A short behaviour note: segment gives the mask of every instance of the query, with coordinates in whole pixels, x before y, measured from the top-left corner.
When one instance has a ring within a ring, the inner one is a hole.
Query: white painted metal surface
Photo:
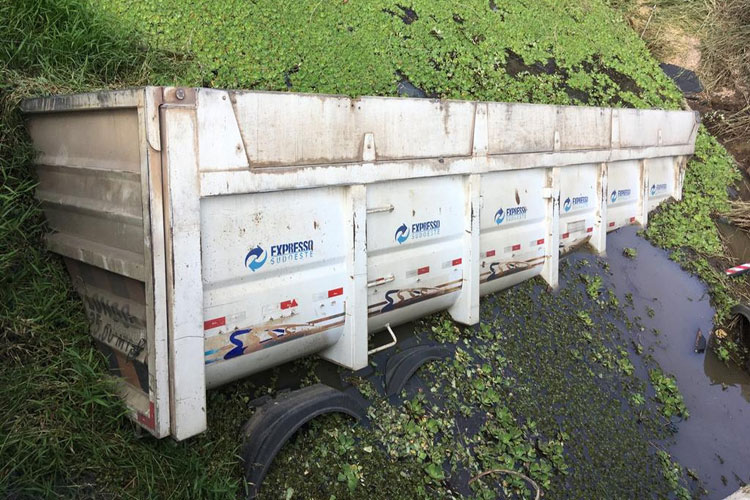
[[[51,227],[50,248],[70,259],[72,274],[85,298],[98,282],[102,297],[116,298],[126,284],[134,290],[125,303],[140,327],[121,334],[143,344],[140,356],[150,382],[147,388],[129,386],[125,395],[138,420],[155,435],[183,439],[205,430],[205,390],[313,352],[354,370],[367,365],[368,333],[446,308],[459,323],[473,324],[479,321],[479,297],[538,275],[556,287],[560,252],[585,243],[604,253],[607,231],[633,223],[646,224],[648,211],[670,197],[680,198],[685,160],[693,151],[698,122],[694,113],[369,97],[357,99],[335,96],[152,87],[128,91],[26,100],[30,133],[40,151],[40,191]]]

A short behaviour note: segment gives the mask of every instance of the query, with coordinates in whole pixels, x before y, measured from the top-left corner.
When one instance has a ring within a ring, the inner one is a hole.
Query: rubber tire
[[[262,482],[276,455],[290,437],[303,425],[314,418],[323,414],[339,412],[349,415],[358,420],[366,418],[365,409],[350,395],[322,384],[318,384],[284,394],[258,408],[242,429],[241,436],[244,442],[240,452],[245,472],[249,499],[256,498]]]

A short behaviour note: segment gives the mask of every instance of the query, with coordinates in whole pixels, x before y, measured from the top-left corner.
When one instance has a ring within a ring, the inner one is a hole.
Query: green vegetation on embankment
[[[32,155],[17,108],[20,97],[149,83],[333,93],[395,95],[397,82],[405,79],[435,97],[548,103],[678,108],[681,96],[660,70],[637,35],[602,1],[547,0],[540,2],[474,0],[459,4],[445,1],[247,1],[0,0],[0,214],[0,354],[0,494],[26,497],[85,496],[200,498],[229,498],[241,491],[235,439],[240,425],[251,415],[247,402],[264,389],[243,383],[210,394],[209,432],[184,444],[137,437],[110,385],[101,379],[105,364],[87,339],[85,318],[59,259],[42,251],[43,219],[33,195]],[[457,408],[434,410],[415,396],[402,409],[379,405],[375,410],[401,424],[398,428],[371,431],[315,423],[315,453],[356,453],[357,460],[334,471],[330,484],[343,495],[360,487],[362,477],[374,477],[367,490],[417,496],[446,491],[439,444],[456,411],[489,410],[494,416],[480,427],[481,440],[470,445],[475,467],[501,466],[523,470],[545,488],[562,488],[569,473],[573,484],[584,488],[586,473],[564,460],[562,450],[580,459],[592,451],[568,445],[576,439],[556,431],[548,409],[520,403],[513,414],[498,404],[498,391],[512,382],[520,393],[539,380],[525,377],[483,379],[484,364],[519,363],[529,376],[533,336],[518,335],[515,355],[478,350],[471,359],[458,356],[455,363],[436,366],[462,385],[468,372],[474,379]],[[586,343],[579,352],[617,374],[631,371],[614,346]],[[729,168],[720,146],[711,145],[702,161],[710,178]],[[655,488],[661,488],[651,456],[638,440],[640,466]],[[686,191],[694,190],[697,204],[714,203],[716,192],[702,190],[699,176],[688,176]],[[634,422],[618,427],[613,407],[603,406],[602,428],[625,430]],[[645,382],[634,379],[630,400],[637,407],[644,402]],[[273,474],[268,483],[284,490],[266,490],[272,496],[298,493]],[[523,301],[529,290],[521,287],[493,300]],[[522,480],[507,479],[508,490],[529,492]],[[438,444],[437,451],[408,449],[412,442]],[[584,392],[596,367],[574,390]],[[595,310],[577,316],[593,321]],[[480,330],[488,339],[502,332]],[[545,427],[543,433],[535,431],[534,421]],[[352,433],[364,440],[352,446]],[[712,141],[702,132],[701,142]]]
[[[645,2],[641,0],[610,0],[626,17],[655,55],[697,71],[705,89],[690,106],[707,111],[704,117],[710,131],[744,159],[746,169],[748,158],[747,140],[750,133],[750,60],[747,56],[750,45],[750,0],[688,0],[684,1],[660,0]],[[714,221],[716,217],[727,213],[731,207],[727,187],[741,178],[732,158],[721,144],[704,128],[697,142],[696,153],[690,163],[686,176],[683,202],[666,206],[651,218],[646,235],[654,244],[673,251],[672,258],[707,283],[717,312],[715,322],[725,327],[729,324],[729,309],[738,302],[748,303],[750,299],[750,279],[726,278],[722,270],[738,263],[725,249]],[[750,368],[750,346],[743,345],[738,329],[727,328],[729,335],[713,337],[712,347],[722,360],[731,360]]]
[[[747,55],[750,44],[750,0],[609,0],[621,10],[652,51],[660,60],[677,64],[697,72],[706,90],[698,100],[714,109],[709,112],[712,132],[718,133],[722,141],[746,143],[750,128],[750,60]]]
[[[709,285],[718,322],[725,319],[730,309],[736,302],[727,286],[728,281],[721,269],[711,264],[709,259],[720,254],[723,248],[713,217],[730,209],[727,187],[739,179],[739,174],[731,157],[715,138],[702,130],[697,139],[695,153],[686,170],[682,201],[675,203],[667,203],[651,216],[645,235],[654,244],[672,250],[671,258],[698,276]]]
[[[42,94],[80,91],[94,88],[143,84],[158,75],[179,74],[182,65],[167,54],[148,50],[139,36],[115,20],[108,20],[81,0],[0,0],[0,219],[0,498],[89,498],[93,497],[192,498],[225,497],[238,489],[237,476],[225,474],[235,464],[231,446],[222,448],[222,438],[206,438],[187,445],[140,439],[124,417],[124,410],[111,384],[101,377],[107,371],[103,358],[91,345],[86,318],[60,259],[46,252],[43,245],[44,222],[33,195],[36,182],[31,164],[32,153],[18,108],[20,98]]]

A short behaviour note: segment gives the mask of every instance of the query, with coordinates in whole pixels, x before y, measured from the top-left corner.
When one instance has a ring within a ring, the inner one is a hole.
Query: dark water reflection
[[[636,234],[636,227],[622,229],[609,235],[607,242],[607,257],[618,296],[623,297],[628,292],[632,293],[636,312],[647,329],[641,334],[641,342],[666,372],[674,375],[690,413],[690,418],[680,424],[675,443],[669,450],[680,464],[697,471],[709,493],[708,499],[721,499],[732,493],[744,482],[750,482],[750,376],[737,366],[723,363],[709,350],[704,354],[693,353],[695,335],[699,327],[706,335],[713,330],[712,318],[714,314],[705,285],[696,278],[682,271],[677,264],[669,260],[667,253],[652,246]],[[629,259],[621,253],[624,247],[633,247],[638,251],[636,259]],[[648,317],[647,306],[655,311],[654,317]],[[658,336],[651,332],[652,327],[659,331]]]

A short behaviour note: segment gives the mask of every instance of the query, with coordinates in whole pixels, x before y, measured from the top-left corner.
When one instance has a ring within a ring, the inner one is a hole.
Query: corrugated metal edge
[[[146,281],[144,265],[137,263],[143,259],[142,255],[124,250],[102,245],[61,233],[56,233],[46,236],[46,242],[49,250],[64,256],[140,281]]]
[[[120,108],[130,108],[142,106],[144,95],[144,88],[134,88],[119,90],[105,90],[88,93],[50,96],[26,99],[21,102],[20,107],[23,113],[43,113]]]
[[[188,94],[192,95],[205,88],[201,87],[152,87],[149,86],[118,90],[104,90],[87,93],[48,96],[25,99],[21,103],[21,110],[26,113],[61,112],[76,110],[121,108],[126,107],[136,107],[142,105],[144,99],[148,99],[150,94],[149,89],[163,88],[167,91],[173,91],[178,88],[184,89]],[[436,103],[492,103],[528,107],[551,106],[560,109],[582,109],[652,111],[667,111],[671,113],[698,113],[693,111],[679,110],[670,110],[659,108],[613,108],[594,106],[556,105],[499,101],[466,100],[450,99],[418,99]],[[239,94],[272,94],[322,97],[344,99],[354,103],[363,99],[386,100],[414,100],[416,98],[388,96],[366,96],[353,97],[338,94],[304,93],[278,91],[223,89],[210,89],[205,90],[226,91],[232,97]],[[151,144],[155,149],[159,146],[159,142]],[[158,118],[152,115],[151,120]]]

